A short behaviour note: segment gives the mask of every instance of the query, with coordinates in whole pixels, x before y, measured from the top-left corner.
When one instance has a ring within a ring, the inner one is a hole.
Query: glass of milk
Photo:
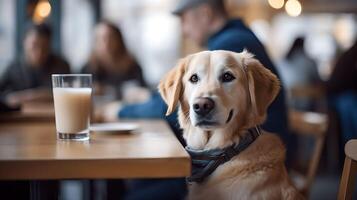
[[[91,108],[92,80],[92,74],[53,74],[52,77],[53,93],[55,112],[55,116],[57,135],[57,139],[70,140],[89,140],[89,131]]]

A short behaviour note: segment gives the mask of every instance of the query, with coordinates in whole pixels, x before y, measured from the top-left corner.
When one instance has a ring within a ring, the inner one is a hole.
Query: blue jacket
[[[267,54],[263,46],[251,30],[244,25],[242,21],[238,19],[229,20],[225,26],[219,31],[210,37],[207,44],[209,50],[228,50],[236,52],[240,52],[245,48],[255,55],[260,62],[279,77],[279,76],[274,65]],[[167,107],[159,95],[156,92],[151,99],[143,104],[129,105],[123,108],[119,113],[119,117],[124,118],[163,118],[167,119],[170,125],[174,130],[179,139],[182,139],[178,130],[177,114],[175,113],[167,117],[165,115]],[[281,136],[285,143],[289,144],[289,137],[287,129],[287,115],[283,88],[268,110],[268,114],[267,121],[262,126],[264,130],[276,133]]]

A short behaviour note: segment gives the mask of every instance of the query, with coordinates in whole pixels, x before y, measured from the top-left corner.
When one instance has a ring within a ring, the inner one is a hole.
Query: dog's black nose
[[[201,97],[196,99],[193,105],[193,109],[197,115],[198,114],[200,116],[204,116],[208,114],[210,111],[214,109],[215,105],[214,101],[210,98],[205,97]]]

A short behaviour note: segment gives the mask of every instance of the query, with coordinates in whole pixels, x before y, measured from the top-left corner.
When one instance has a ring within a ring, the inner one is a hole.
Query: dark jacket
[[[7,67],[6,71],[5,71],[0,80],[0,92],[2,96],[14,91],[18,91],[26,89],[41,87],[46,87],[51,88],[51,74],[63,74],[70,73],[70,68],[68,63],[62,58],[58,56],[54,55],[50,55],[44,66],[36,67],[29,66],[25,61],[25,59],[20,59],[15,61]]]
[[[326,84],[327,84],[327,91],[329,95],[337,95],[347,91],[357,92],[357,40],[354,45],[348,50],[340,56],[330,77]]]

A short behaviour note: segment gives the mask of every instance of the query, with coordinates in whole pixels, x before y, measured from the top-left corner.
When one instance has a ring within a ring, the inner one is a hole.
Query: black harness
[[[188,183],[195,182],[199,183],[204,181],[209,175],[213,173],[216,168],[232,159],[233,157],[237,155],[243,151],[258,138],[261,133],[260,127],[256,126],[256,127],[249,129],[247,134],[242,138],[238,144],[234,144],[230,146],[223,149],[201,150],[196,150],[192,149],[187,146],[185,149],[190,154],[192,163],[192,173],[190,177],[187,177]]]

